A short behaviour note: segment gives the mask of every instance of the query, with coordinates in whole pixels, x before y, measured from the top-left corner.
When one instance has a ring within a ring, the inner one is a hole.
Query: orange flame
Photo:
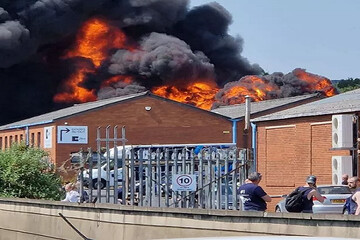
[[[336,94],[336,90],[332,85],[331,81],[328,79],[324,77],[309,73],[306,72],[302,69],[295,69],[294,72],[295,76],[304,81],[308,83],[308,85],[307,89],[314,90],[322,91],[327,96],[333,96]]]
[[[219,90],[217,87],[213,87],[214,84],[203,82],[197,82],[184,88],[180,88],[173,86],[162,86],[153,88],[152,91],[154,94],[176,101],[188,104],[204,109],[209,110],[215,100],[215,95]]]
[[[275,85],[268,83],[263,79],[259,77],[255,76],[246,76],[236,83],[238,84],[229,88],[231,89],[226,90],[222,98],[229,104],[237,104],[245,102],[245,96],[249,96],[255,101],[261,101],[267,99],[267,93],[271,91],[277,91],[279,88]]]
[[[85,88],[79,87],[78,84],[80,84],[88,71],[85,67],[84,69],[79,69],[76,73],[72,74],[70,78],[73,80],[69,82],[68,83],[68,87],[72,88],[71,89],[71,93],[69,92],[65,92],[54,96],[54,101],[57,102],[75,102],[79,101],[82,102],[95,101],[96,99],[95,93],[94,90],[89,90]]]
[[[87,73],[95,72],[95,71],[107,57],[110,50],[114,48],[124,48],[125,46],[126,37],[124,33],[117,28],[112,26],[104,20],[96,18],[93,18],[84,23],[79,32],[76,38],[76,46],[67,52],[63,58],[67,59],[68,58],[81,57],[90,59],[94,65],[94,67],[89,66],[85,67],[83,66],[79,69],[66,80],[65,86],[68,90],[67,92],[59,93],[54,96],[54,102],[83,102],[96,100],[96,96],[94,90],[89,90],[80,86],[84,79]]]
[[[101,87],[109,86],[110,85],[118,82],[122,82],[126,84],[131,84],[133,81],[132,77],[130,76],[116,75],[118,76],[114,76],[108,79],[103,82],[102,81]]]

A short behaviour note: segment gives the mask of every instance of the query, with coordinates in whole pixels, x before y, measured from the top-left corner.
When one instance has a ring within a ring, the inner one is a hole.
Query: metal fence
[[[109,126],[104,129],[98,128],[97,137],[96,162],[93,161],[93,152],[90,147],[86,153],[79,153],[82,157],[79,175],[81,195],[88,193],[90,202],[101,202],[132,205],[158,207],[202,208],[209,209],[242,209],[236,189],[244,182],[252,162],[249,158],[250,154],[249,149],[240,149],[232,144],[216,144],[151,145],[126,145],[125,128],[121,128],[121,137],[118,138],[118,129],[115,125],[113,129]],[[105,133],[105,138],[101,138],[101,133]]]

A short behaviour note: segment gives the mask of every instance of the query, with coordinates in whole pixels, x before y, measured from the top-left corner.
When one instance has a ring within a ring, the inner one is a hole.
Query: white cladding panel
[[[341,185],[342,179],[342,175],[344,174],[348,174],[351,178],[352,174],[352,156],[332,156],[332,184],[339,185]]]
[[[353,116],[351,115],[333,115],[332,118],[332,147],[335,148],[352,148],[353,146]]]

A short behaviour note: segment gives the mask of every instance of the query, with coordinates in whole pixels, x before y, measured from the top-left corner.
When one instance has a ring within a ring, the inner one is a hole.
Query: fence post
[[[114,151],[114,192],[113,199],[115,204],[119,203],[118,202],[118,178],[119,180],[118,171],[119,171],[118,164],[118,152],[117,143],[118,139],[117,137],[118,127],[117,124],[114,128],[113,135],[114,139],[113,143]]]

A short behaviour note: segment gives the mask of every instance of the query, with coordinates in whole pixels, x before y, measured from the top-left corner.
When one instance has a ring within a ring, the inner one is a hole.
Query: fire
[[[89,90],[85,88],[79,87],[79,85],[82,81],[87,73],[88,73],[88,69],[84,68],[85,69],[78,69],[77,73],[72,74],[70,78],[72,80],[67,83],[69,88],[71,89],[71,92],[65,92],[54,96],[54,101],[57,102],[83,102],[94,101],[96,100],[96,96],[94,90]]]
[[[307,90],[315,90],[324,92],[325,95],[329,97],[329,96],[333,96],[336,94],[336,90],[332,85],[331,81],[328,79],[324,77],[309,73],[308,73],[301,69],[295,69],[294,72],[295,76],[304,81],[308,83]]]
[[[215,100],[215,95],[219,90],[217,87],[211,86],[215,84],[212,84],[204,82],[196,82],[195,84],[189,85],[184,88],[180,88],[173,86],[162,86],[153,88],[152,91],[154,94],[176,101],[189,104],[206,110],[209,110]]]
[[[80,68],[66,80],[65,87],[68,91],[54,95],[54,102],[83,102],[96,100],[96,95],[94,90],[89,90],[81,86],[85,78],[87,73],[91,73],[101,66],[101,64],[108,56],[110,50],[116,48],[118,49],[125,48],[126,37],[124,33],[116,27],[112,26],[104,20],[96,18],[93,18],[84,23],[84,24],[79,31],[76,38],[76,45],[66,53],[63,57],[65,59],[77,57],[82,57],[88,59],[90,59],[94,66],[83,66]]]
[[[221,97],[229,104],[237,104],[245,102],[245,96],[249,96],[255,101],[260,101],[268,99],[267,95],[271,91],[276,91],[280,89],[275,85],[271,84],[267,82],[263,79],[257,76],[247,76],[244,77],[234,85],[224,91],[224,95]]]
[[[127,76],[117,75],[115,76],[114,76],[108,79],[103,82],[102,81],[101,87],[110,86],[108,85],[114,84],[120,82],[127,84],[127,85],[132,83],[133,81],[132,77],[131,76]]]
[[[137,48],[128,44],[125,34],[121,30],[102,19],[96,18],[92,18],[83,24],[76,37],[76,43],[73,47],[66,51],[62,58],[66,59],[73,58],[82,58],[89,61],[77,61],[76,70],[65,82],[63,87],[64,91],[55,95],[53,99],[56,102],[84,102],[96,100],[96,90],[84,88],[85,80],[88,74],[96,73],[103,63],[109,56],[111,49],[125,49],[132,51]],[[255,101],[260,101],[277,97],[281,97],[281,85],[271,82],[266,77],[252,76],[246,76],[237,81],[226,84],[224,89],[220,90],[214,80],[210,79],[197,79],[195,83],[188,82],[185,87],[181,87],[173,85],[166,85],[152,88],[152,92],[157,95],[204,109],[209,110],[215,101],[215,97],[221,96],[221,103],[230,104],[236,104],[245,102],[245,96],[249,96]],[[294,76],[305,83],[303,88],[304,92],[322,91],[327,96],[332,96],[336,94],[336,90],[332,85],[330,80],[324,77],[309,73],[302,69],[295,69],[293,72]],[[105,87],[114,84],[123,84],[127,85],[133,83],[133,77],[130,76],[118,75],[103,81],[100,87]]]

